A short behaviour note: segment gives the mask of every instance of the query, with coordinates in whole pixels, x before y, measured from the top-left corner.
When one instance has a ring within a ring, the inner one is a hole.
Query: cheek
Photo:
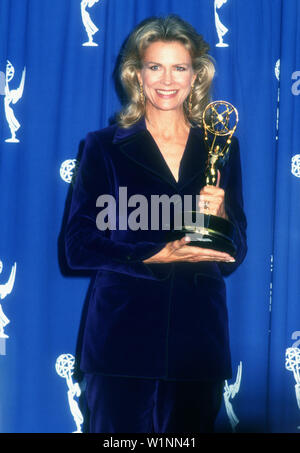
[[[182,87],[187,89],[189,90],[191,86],[192,82],[192,75],[188,74],[179,74],[176,80]]]
[[[154,84],[159,80],[159,74],[154,72],[150,72],[146,71],[142,76],[142,80],[144,88],[145,87],[150,87]]]

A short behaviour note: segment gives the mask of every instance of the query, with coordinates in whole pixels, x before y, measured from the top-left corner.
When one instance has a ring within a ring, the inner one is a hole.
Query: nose
[[[170,85],[172,82],[172,73],[171,69],[166,69],[163,73],[163,80],[162,80],[165,85]]]

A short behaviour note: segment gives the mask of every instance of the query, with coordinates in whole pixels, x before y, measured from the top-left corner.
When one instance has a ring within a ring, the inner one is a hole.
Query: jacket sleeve
[[[69,215],[65,233],[65,246],[68,265],[73,269],[88,270],[106,270],[124,273],[132,276],[158,280],[168,278],[172,266],[168,263],[143,263],[143,261],[161,250],[167,243],[140,242],[134,243],[112,241],[109,230],[102,231],[97,228],[96,219],[99,210],[96,206],[96,201],[100,194],[112,194],[112,179],[109,164],[101,148],[101,144],[94,132],[89,132],[87,136],[75,182]]]
[[[230,156],[228,163],[229,167],[228,182],[225,191],[225,207],[229,220],[235,225],[236,231],[235,240],[237,247],[237,251],[234,263],[219,263],[219,267],[223,275],[227,276],[233,272],[243,261],[247,252],[247,235],[246,237],[247,222],[243,207],[243,198],[241,166],[240,158],[239,145],[237,138],[234,138],[231,145]]]

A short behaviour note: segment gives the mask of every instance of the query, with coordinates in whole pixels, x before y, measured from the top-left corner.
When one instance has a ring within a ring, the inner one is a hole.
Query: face
[[[183,103],[190,93],[192,83],[196,77],[193,70],[191,57],[187,49],[180,42],[163,42],[159,41],[151,44],[146,50],[143,61],[143,69],[137,73],[139,81],[143,86],[143,89],[146,100],[146,104],[151,104],[154,108],[165,111],[182,109]]]

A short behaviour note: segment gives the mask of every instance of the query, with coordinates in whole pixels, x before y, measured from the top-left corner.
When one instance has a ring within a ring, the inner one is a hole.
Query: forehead
[[[150,44],[145,51],[143,59],[144,61],[148,61],[160,63],[182,63],[191,64],[191,57],[189,52],[182,43],[175,41],[169,42],[165,42],[159,41]]]

